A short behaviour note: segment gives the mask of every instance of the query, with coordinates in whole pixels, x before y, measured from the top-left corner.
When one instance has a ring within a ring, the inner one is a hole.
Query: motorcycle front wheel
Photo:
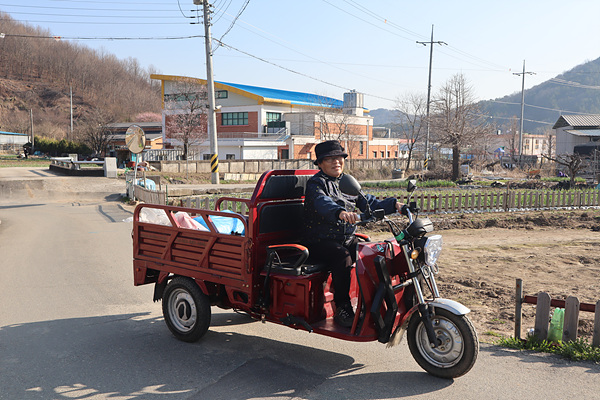
[[[407,331],[409,348],[413,357],[422,368],[430,374],[437,377],[448,379],[459,377],[467,373],[473,366],[477,358],[479,347],[477,335],[472,323],[466,315],[459,316],[445,309],[435,308],[435,313],[432,317],[433,328],[440,343],[437,347],[432,347],[429,341],[425,327],[418,312],[411,317]]]

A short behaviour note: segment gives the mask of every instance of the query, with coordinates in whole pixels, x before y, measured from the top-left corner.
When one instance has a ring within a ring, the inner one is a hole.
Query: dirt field
[[[524,294],[533,295],[543,291],[549,293],[552,298],[565,299],[569,296],[576,296],[582,302],[595,304],[600,298],[600,263],[598,255],[600,248],[600,210],[579,211],[544,211],[517,213],[465,214],[458,215],[430,216],[438,233],[443,234],[444,246],[439,262],[440,270],[438,282],[442,296],[459,301],[473,310],[470,315],[482,342],[495,342],[500,335],[508,337],[514,335],[515,285],[517,277],[523,280]],[[579,335],[590,339],[593,332],[593,313],[581,312],[580,317]],[[522,338],[534,324],[535,309],[533,305],[523,304]],[[388,237],[385,232],[371,232],[373,237]]]

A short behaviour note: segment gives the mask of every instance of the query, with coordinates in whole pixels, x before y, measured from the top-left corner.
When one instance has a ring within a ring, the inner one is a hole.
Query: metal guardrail
[[[70,157],[54,157],[50,159],[51,165],[56,165],[65,168],[77,170],[80,170],[83,165],[92,165],[104,166],[104,161],[75,161]]]

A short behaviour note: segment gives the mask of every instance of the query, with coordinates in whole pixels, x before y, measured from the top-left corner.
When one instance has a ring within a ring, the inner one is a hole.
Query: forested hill
[[[542,133],[550,129],[557,120],[561,114],[578,113],[600,114],[600,58],[580,65],[543,83],[533,87],[525,91],[524,132],[533,133]],[[496,123],[507,128],[512,123],[508,120],[512,117],[520,118],[521,109],[521,93],[518,92],[492,101],[485,101],[481,102],[483,112],[496,118]]]
[[[558,119],[561,114],[577,113],[600,114],[600,57],[598,59],[582,64],[541,84],[525,90],[524,131],[528,133],[547,133]],[[518,129],[519,120],[521,111],[521,91],[494,100],[480,101],[482,113],[493,118],[488,119],[502,130]],[[393,110],[381,109],[371,110],[375,126],[382,126],[393,127],[395,116]]]
[[[73,93],[75,123],[93,116],[107,122],[125,122],[134,120],[138,114],[147,112],[161,113],[159,84],[150,82],[150,71],[141,67],[135,58],[121,60],[108,53],[91,49],[79,43],[53,38],[50,32],[19,23],[0,10],[0,31],[5,34],[0,40],[0,130],[20,132],[28,132],[30,109],[34,119],[34,124],[41,128],[36,130],[36,134],[57,138],[63,138],[70,124],[70,87]]]

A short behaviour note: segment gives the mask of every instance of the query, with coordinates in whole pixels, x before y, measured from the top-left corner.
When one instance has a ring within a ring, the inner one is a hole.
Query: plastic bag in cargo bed
[[[167,226],[172,226],[172,225],[167,215],[163,209],[158,209],[145,207],[141,209],[139,216],[139,222],[149,223]]]
[[[245,230],[243,222],[239,219],[234,217],[227,217],[223,216],[211,215],[210,217],[218,232],[224,234],[245,235]],[[208,229],[208,226],[204,219],[200,216],[193,219],[198,222]],[[220,210],[223,212],[235,214],[235,213],[229,210]]]
[[[181,211],[173,214],[174,219],[178,227],[190,229],[202,230],[203,231],[208,231],[209,229],[205,226],[194,219],[186,212]]]

